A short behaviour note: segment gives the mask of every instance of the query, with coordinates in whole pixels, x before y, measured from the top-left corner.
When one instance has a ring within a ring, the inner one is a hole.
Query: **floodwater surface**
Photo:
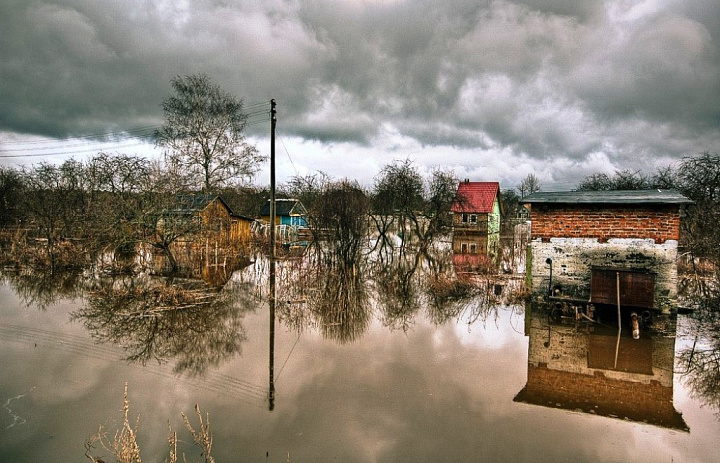
[[[466,310],[441,321],[420,309],[397,325],[372,309],[351,335],[332,335],[332,319],[293,325],[288,314],[275,322],[274,355],[274,401],[269,400],[270,372],[270,318],[267,304],[240,296],[208,309],[216,312],[209,321],[190,315],[166,322],[117,328],[119,321],[97,315],[87,290],[45,301],[6,279],[0,285],[0,463],[86,461],[84,442],[102,426],[111,438],[122,425],[123,387],[127,383],[131,426],[136,427],[143,461],[166,461],[168,424],[176,431],[189,461],[201,461],[200,451],[183,425],[181,412],[197,427],[196,403],[210,422],[216,462],[325,462],[467,462],[471,461],[544,462],[720,462],[718,411],[685,383],[676,355],[698,343],[686,317],[678,316],[678,339],[663,331],[642,345],[592,332],[587,326],[552,325],[545,316],[527,313],[523,306],[500,305],[479,315]],[[579,388],[587,393],[578,399],[576,379],[592,368],[609,370],[599,376],[608,384],[631,384],[619,401],[632,401],[635,392],[651,386],[670,394],[656,404],[661,413],[646,415],[648,408],[612,404],[613,389],[600,393],[591,379]],[[555,377],[551,387],[541,382],[550,369]],[[96,449],[108,461],[115,461],[106,451]],[[177,331],[168,328],[173,322],[183,327]]]

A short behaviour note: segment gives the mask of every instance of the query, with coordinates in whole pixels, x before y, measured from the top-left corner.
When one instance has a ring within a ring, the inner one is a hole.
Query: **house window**
[[[475,214],[471,214],[470,217],[470,223],[474,223],[473,224],[477,223],[477,215]]]
[[[469,252],[472,254],[476,254],[477,252],[477,246],[475,243],[471,243],[469,247]]]
[[[462,221],[463,223],[467,223],[468,221],[468,214],[464,213],[462,215]]]
[[[460,250],[462,254],[467,253],[468,249],[468,247],[467,243],[461,243]]]

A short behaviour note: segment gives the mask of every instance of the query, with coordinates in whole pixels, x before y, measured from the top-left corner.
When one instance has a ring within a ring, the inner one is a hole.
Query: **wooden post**
[[[276,258],[275,241],[276,202],[275,193],[275,139],[276,117],[276,104],[274,98],[271,101],[271,136],[270,141],[271,145],[270,162],[271,191],[270,208],[270,270],[269,281],[270,285],[269,302],[269,378],[269,389],[268,394],[269,410],[273,411],[275,396],[274,373],[274,354],[275,320],[276,288],[276,273],[275,262]]]

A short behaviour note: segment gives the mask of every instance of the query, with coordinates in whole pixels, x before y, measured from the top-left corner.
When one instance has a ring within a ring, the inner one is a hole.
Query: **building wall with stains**
[[[592,267],[615,267],[655,273],[655,308],[665,311],[673,309],[677,302],[677,267],[676,262],[680,220],[679,207],[671,205],[616,208],[606,206],[601,208],[573,205],[552,205],[542,207],[532,206],[531,253],[526,265],[531,276],[533,292],[540,293],[548,291],[551,286],[559,285],[566,296],[589,300],[591,272]],[[552,261],[552,284],[550,280],[550,267],[548,259]]]
[[[532,257],[530,264],[534,292],[544,292],[557,285],[561,287],[562,293],[570,297],[589,300],[591,271],[592,267],[613,267],[639,269],[655,273],[655,307],[663,311],[671,310],[677,303],[677,268],[675,260],[677,255],[677,240],[667,240],[661,244],[656,244],[653,239],[611,239],[606,242],[591,238],[553,238],[548,242],[539,239],[531,240]],[[552,282],[550,282],[550,267],[547,263],[547,258],[552,260]]]

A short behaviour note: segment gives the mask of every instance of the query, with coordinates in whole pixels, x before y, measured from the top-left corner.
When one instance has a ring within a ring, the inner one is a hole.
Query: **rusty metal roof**
[[[694,202],[675,190],[666,190],[654,189],[652,190],[626,190],[604,191],[579,191],[557,192],[536,192],[522,199],[520,203],[537,204],[547,203],[562,204],[690,204]]]

